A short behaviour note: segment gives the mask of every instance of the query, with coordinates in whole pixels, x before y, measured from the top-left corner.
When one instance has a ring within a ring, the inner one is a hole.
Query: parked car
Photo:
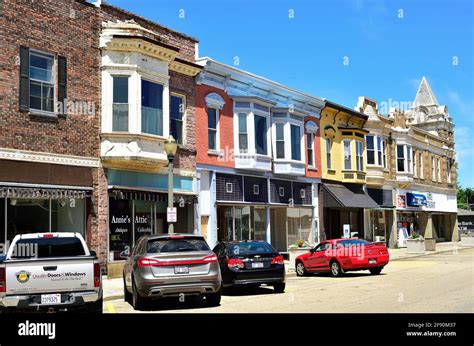
[[[385,265],[389,263],[389,253],[384,243],[372,243],[361,239],[353,238],[346,238],[342,239],[335,239],[322,242],[310,251],[299,256],[295,260],[295,265],[297,276],[303,276],[308,273],[323,272],[329,272],[334,276],[339,276],[349,271],[369,270],[371,274],[376,275],[380,274]]]
[[[102,312],[102,287],[100,266],[96,254],[89,250],[83,238],[79,233],[40,233],[17,235],[13,240],[5,256],[0,257],[0,305],[3,311],[26,309],[33,310],[75,310],[79,309],[91,312]]]
[[[124,288],[124,300],[131,303],[135,309],[142,309],[146,307],[150,300],[162,297],[180,296],[181,294],[190,295],[200,295],[205,297],[209,306],[216,306],[220,304],[221,296],[221,275],[216,255],[210,249],[204,238],[200,236],[183,234],[169,235],[141,236],[133,250],[128,256],[123,272]]]
[[[282,293],[285,289],[285,269],[283,257],[268,243],[264,241],[248,241],[219,242],[213,250],[217,256],[221,270],[223,281],[223,287],[238,286],[259,286],[263,284],[271,285],[277,293]]]

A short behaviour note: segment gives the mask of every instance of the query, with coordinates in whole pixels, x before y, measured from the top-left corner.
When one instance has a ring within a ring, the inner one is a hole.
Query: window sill
[[[220,151],[216,150],[208,150],[208,155],[216,156],[220,156]]]
[[[29,115],[32,116],[44,117],[47,118],[54,119],[58,118],[59,114],[57,113],[44,111],[31,109],[28,112]]]
[[[308,170],[311,171],[317,172],[318,170],[316,167],[312,166],[308,166]]]
[[[334,169],[327,169],[327,173],[334,174],[336,173],[336,170]]]

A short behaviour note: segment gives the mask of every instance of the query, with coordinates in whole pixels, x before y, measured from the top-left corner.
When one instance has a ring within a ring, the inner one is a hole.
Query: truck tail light
[[[100,287],[101,275],[100,264],[98,263],[94,263],[94,287]]]
[[[2,268],[0,268],[0,292],[6,292],[6,268],[4,267]]]
[[[237,268],[241,269],[244,268],[244,264],[242,260],[240,259],[239,259],[232,258],[227,260],[227,265],[230,269]]]
[[[48,234],[43,234],[43,238],[52,238],[55,236],[51,233],[46,233]]]
[[[272,258],[272,262],[270,263],[275,264],[284,264],[284,260],[283,256],[279,255],[281,256],[276,256]]]

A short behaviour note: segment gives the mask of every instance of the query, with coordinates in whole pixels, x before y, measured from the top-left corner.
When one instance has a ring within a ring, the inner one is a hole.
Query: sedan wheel
[[[342,270],[339,263],[335,260],[332,262],[331,263],[331,272],[332,276],[336,277],[341,275],[342,274]]]
[[[306,270],[302,262],[298,261],[300,262],[297,262],[296,267],[296,272],[297,276],[305,276],[306,274]]]

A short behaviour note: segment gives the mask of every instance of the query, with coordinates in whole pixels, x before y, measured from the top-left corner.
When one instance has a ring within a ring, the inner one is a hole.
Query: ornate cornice
[[[122,51],[132,52],[136,52],[150,56],[169,63],[174,60],[178,53],[178,49],[174,49],[166,45],[162,45],[157,42],[152,42],[143,37],[125,36],[113,36],[113,38],[107,43],[106,48],[107,50]]]
[[[202,71],[202,67],[179,59],[175,59],[174,61],[171,61],[169,68],[173,71],[186,75],[191,76],[195,76]]]
[[[100,160],[96,158],[65,155],[49,153],[35,152],[12,149],[4,148],[0,148],[0,159],[7,160],[24,161],[31,162],[46,163],[64,165],[77,166],[88,167],[92,167],[96,168],[100,166]]]

